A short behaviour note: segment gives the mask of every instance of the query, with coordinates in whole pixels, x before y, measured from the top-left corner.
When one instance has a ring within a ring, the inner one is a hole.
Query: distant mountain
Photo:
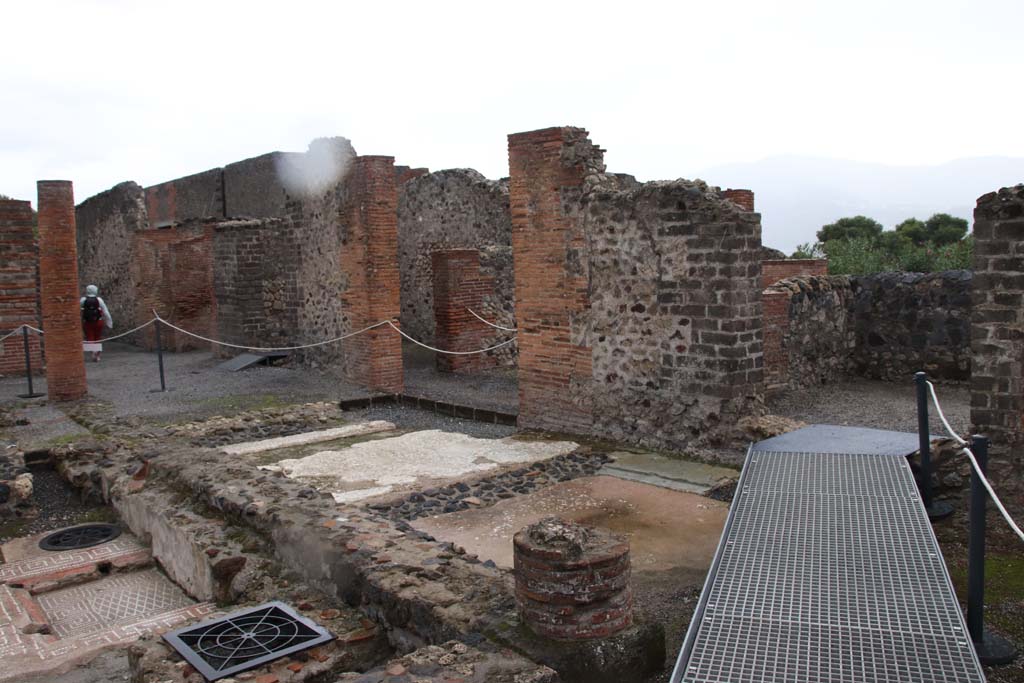
[[[947,213],[968,219],[971,223],[976,199],[987,192],[1024,182],[1024,158],[994,157],[964,158],[933,166],[898,166],[799,156],[774,156],[757,162],[723,165],[706,169],[699,177],[714,185],[754,190],[756,209],[762,214],[763,244],[791,253],[797,244],[814,241],[816,230],[840,217],[862,214],[873,218],[889,229],[910,216],[925,219],[935,213]]]

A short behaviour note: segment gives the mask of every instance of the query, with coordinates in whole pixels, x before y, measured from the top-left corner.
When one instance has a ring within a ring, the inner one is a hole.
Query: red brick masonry
[[[26,323],[39,329],[41,323],[38,309],[37,286],[37,269],[38,247],[33,231],[31,206],[28,201],[0,200],[0,337]],[[0,376],[25,373],[23,335],[17,334],[0,343]],[[43,369],[39,336],[30,332],[29,339],[34,371],[41,373]]]
[[[87,391],[82,344],[83,338],[79,301],[75,211],[72,182],[68,181],[38,181],[38,197],[39,261],[43,324],[46,335],[47,376],[48,392],[51,400],[75,400],[85,396]]]
[[[494,294],[495,285],[494,278],[480,273],[479,251],[471,249],[454,249],[432,253],[433,290],[436,327],[435,337],[438,348],[455,351],[473,351],[491,345],[496,330],[482,322],[470,313],[470,309],[477,312],[482,311],[484,298]],[[493,353],[455,356],[437,353],[437,369],[443,372],[467,372],[494,367],[500,364],[499,357]]]
[[[784,279],[799,276],[826,276],[828,272],[828,259],[779,259],[777,260],[762,260],[762,287],[766,288]]]
[[[626,538],[603,529],[587,527],[553,518],[548,518],[518,532],[514,537],[514,560],[516,595],[520,613],[525,623],[537,634],[561,640],[578,640],[609,637],[632,624],[632,593],[629,585],[630,571],[629,545]]]

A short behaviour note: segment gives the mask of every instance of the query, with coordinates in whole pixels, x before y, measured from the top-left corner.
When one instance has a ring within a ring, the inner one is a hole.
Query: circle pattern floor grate
[[[122,534],[120,527],[110,524],[87,524],[61,530],[47,536],[40,541],[39,546],[42,550],[53,551],[65,551],[93,547],[113,540]]]

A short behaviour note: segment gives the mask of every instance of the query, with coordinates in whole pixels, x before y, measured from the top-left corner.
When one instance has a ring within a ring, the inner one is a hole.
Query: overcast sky
[[[347,135],[360,153],[394,155],[397,163],[436,169],[472,166],[491,178],[507,175],[506,134],[556,125],[582,125],[607,152],[608,169],[650,179],[698,176],[710,167],[786,153],[897,164],[933,164],[957,158],[994,155],[1024,157],[1024,52],[1020,37],[1024,8],[1022,0],[803,2],[757,1],[642,3],[422,2],[101,2],[4,2],[0,50],[0,193],[34,201],[36,179],[73,179],[78,202],[125,179],[147,185],[274,150],[302,151],[314,136]]]

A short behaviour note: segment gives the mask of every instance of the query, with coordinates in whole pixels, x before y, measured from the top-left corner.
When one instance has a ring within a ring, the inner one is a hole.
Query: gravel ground
[[[510,413],[518,413],[518,386],[515,368],[501,368],[470,374],[441,373],[436,370],[434,353],[407,343],[403,351],[405,394],[457,404]]]
[[[37,517],[29,519],[0,519],[0,545],[16,537],[22,537],[62,528],[89,521],[112,521],[113,514],[109,508],[98,504],[82,502],[68,483],[55,471],[48,467],[33,467],[33,498],[39,513]]]
[[[384,420],[394,423],[399,430],[418,430],[433,429],[451,432],[457,432],[480,438],[504,438],[517,432],[517,427],[456,418],[424,410],[398,405],[383,405],[365,409],[349,411],[345,413],[347,419],[356,422],[375,420]]]
[[[897,383],[863,380],[856,380],[840,384],[816,387],[787,393],[768,401],[768,412],[809,423],[857,426],[908,432],[917,432],[916,393],[914,382]],[[970,392],[966,386],[936,384],[936,392],[947,418],[955,429],[962,433],[968,429],[970,410]],[[934,410],[929,407],[930,427],[933,434],[946,434]]]

